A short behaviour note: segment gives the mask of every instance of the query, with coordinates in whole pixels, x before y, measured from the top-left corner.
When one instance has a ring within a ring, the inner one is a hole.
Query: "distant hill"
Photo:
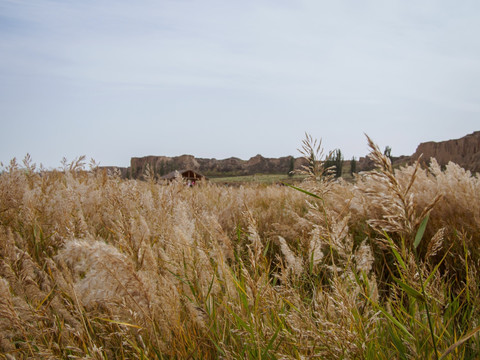
[[[220,160],[214,159],[196,158],[191,155],[183,155],[178,157],[156,156],[132,157],[130,168],[117,168],[123,177],[142,178],[148,166],[153,173],[161,176],[175,170],[190,169],[198,172],[208,177],[217,177],[250,175],[259,174],[286,174],[293,169],[297,169],[306,164],[305,159],[291,156],[276,158],[266,158],[260,155],[256,155],[248,160],[244,160],[233,157]],[[406,165],[415,161],[423,154],[422,159],[424,163],[429,161],[433,156],[442,167],[452,161],[473,172],[480,172],[480,130],[459,139],[436,142],[431,141],[420,144],[413,155],[392,158],[394,166]],[[359,158],[356,168],[357,172],[371,170],[375,166],[368,156]],[[345,161],[346,167],[350,168],[349,161]],[[114,167],[104,167],[110,171]]]
[[[480,172],[480,130],[459,139],[437,142],[429,142],[421,143],[417,148],[416,152],[411,156],[411,160],[417,160],[423,153],[422,160],[428,162],[431,157],[435,158],[440,165],[445,166],[449,161],[456,163],[464,168],[473,172]]]
[[[398,166],[410,164],[419,159],[425,164],[429,162],[431,158],[435,158],[441,167],[447,165],[450,161],[456,163],[464,168],[473,172],[480,172],[480,131],[461,137],[463,138],[437,142],[433,141],[422,143],[418,146],[414,154],[407,156],[393,157],[392,162],[394,166]],[[359,159],[357,166],[357,171],[367,171],[374,168],[373,161],[366,156]]]
[[[175,170],[186,169],[190,169],[199,172],[208,177],[223,176],[236,176],[260,174],[286,174],[295,168],[299,168],[304,161],[304,159],[291,156],[276,158],[266,158],[260,155],[256,155],[248,160],[243,160],[233,157],[221,160],[214,159],[196,158],[191,155],[184,155],[176,157],[156,156],[137,157],[131,158],[130,174],[132,178],[140,178],[144,173],[148,165],[151,171],[161,176]]]

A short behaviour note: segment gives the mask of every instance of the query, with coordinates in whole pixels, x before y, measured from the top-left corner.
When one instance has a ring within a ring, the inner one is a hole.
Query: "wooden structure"
[[[194,185],[197,182],[203,180],[208,180],[205,176],[195,171],[188,169],[184,169],[186,170],[176,170],[165,175],[160,178],[163,180],[171,181],[178,177],[180,177],[190,185]]]

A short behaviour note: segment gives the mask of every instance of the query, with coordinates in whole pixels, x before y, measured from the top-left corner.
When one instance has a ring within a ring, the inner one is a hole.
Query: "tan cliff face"
[[[291,156],[276,158],[266,158],[260,155],[256,155],[248,160],[244,160],[233,157],[220,160],[214,159],[196,158],[191,155],[184,155],[176,157],[156,156],[136,157],[132,158],[130,169],[132,178],[141,178],[149,164],[150,170],[161,176],[175,170],[186,169],[190,169],[208,176],[228,176],[251,175],[259,173],[266,174],[286,174],[294,168],[299,168],[303,162],[302,159],[296,159]]]
[[[412,161],[419,159],[422,154],[422,162],[428,162],[432,157],[436,159],[439,164],[443,166],[447,164],[451,161],[473,172],[480,172],[480,131],[477,131],[462,138],[440,142],[428,142],[422,143],[418,146],[416,152],[411,157]]]
[[[451,162],[455,163],[472,172],[480,172],[480,130],[461,138],[439,142],[430,141],[420,144],[413,155],[409,156],[392,157],[392,164],[396,167],[403,166],[410,164],[419,159],[425,166],[429,163],[431,158],[435,158],[440,165],[444,166]],[[372,170],[375,166],[372,160],[367,156],[359,159],[357,166],[357,171],[365,171]]]
[[[291,156],[276,158],[266,158],[260,155],[256,155],[248,160],[244,160],[233,157],[220,160],[214,159],[196,158],[191,155],[183,155],[178,157],[157,156],[135,157],[131,158],[131,168],[118,168],[122,177],[128,177],[138,179],[142,178],[148,165],[153,174],[162,176],[175,170],[190,169],[210,177],[219,176],[234,176],[260,174],[286,174],[293,169],[299,169],[306,164],[306,160],[302,158],[295,158]],[[414,154],[409,156],[392,157],[393,165],[397,167],[412,163],[422,155],[422,163],[428,163],[433,156],[442,167],[451,161],[473,172],[480,172],[480,130],[459,139],[437,142],[429,142],[421,143]],[[374,163],[366,156],[359,159],[356,168],[357,172],[374,169]],[[103,167],[108,170],[108,167]]]

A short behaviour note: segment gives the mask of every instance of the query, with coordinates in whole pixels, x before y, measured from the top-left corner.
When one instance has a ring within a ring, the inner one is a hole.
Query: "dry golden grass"
[[[46,358],[151,359],[155,358],[234,359],[244,358],[299,359],[430,358],[473,359],[479,355],[480,290],[477,280],[480,267],[480,179],[452,163],[442,172],[434,159],[427,170],[417,164],[394,171],[389,161],[368,138],[378,170],[358,175],[353,184],[331,178],[322,166],[321,148],[308,136],[301,150],[315,162],[305,169],[308,176],[301,187],[306,193],[284,186],[247,185],[234,188],[206,183],[192,189],[178,182],[163,186],[147,176],[148,181],[125,180],[94,168],[86,172],[82,157],[58,171],[37,170],[28,157],[21,167],[13,160],[0,176],[0,358]],[[418,234],[426,215],[430,215],[422,239]]]

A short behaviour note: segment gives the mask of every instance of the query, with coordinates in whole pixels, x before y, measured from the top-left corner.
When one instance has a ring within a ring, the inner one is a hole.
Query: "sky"
[[[420,142],[456,139],[480,129],[480,2],[476,0],[449,1],[443,0],[341,0],[335,1],[313,0],[82,0],[0,0],[0,161],[6,164],[14,157],[21,161],[28,152],[36,163],[48,168],[58,168],[64,156],[70,161],[82,154],[105,166],[129,166],[130,158],[151,155],[177,156],[188,153],[197,157],[224,159],[232,156],[244,159],[260,154],[266,157],[297,156],[306,132],[321,141],[326,152],[339,148],[346,159],[368,154],[366,133],[382,148],[390,145],[393,156],[413,154]]]

